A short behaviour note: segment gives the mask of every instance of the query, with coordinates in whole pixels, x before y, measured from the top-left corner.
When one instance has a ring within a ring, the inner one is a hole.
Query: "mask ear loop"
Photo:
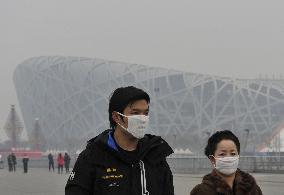
[[[216,167],[216,159],[214,155],[209,155],[209,159],[210,159],[211,163],[215,169]],[[212,158],[211,160],[210,157],[213,157],[215,159],[215,163],[212,162]]]
[[[124,124],[126,122],[123,120],[123,116],[124,117],[128,118],[129,117],[117,111],[115,111],[119,116],[120,114],[120,117]],[[121,127],[125,129],[125,127],[124,127],[120,124],[118,123]]]
[[[126,117],[127,117],[127,116],[119,112],[115,111],[117,113],[121,116]]]

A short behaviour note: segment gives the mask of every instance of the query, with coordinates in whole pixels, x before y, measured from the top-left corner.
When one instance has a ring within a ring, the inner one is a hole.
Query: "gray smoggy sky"
[[[138,1],[130,0],[84,0],[80,1],[70,0],[50,0],[46,1],[32,0],[0,0],[0,87],[1,91],[0,106],[0,141],[6,137],[3,131],[3,127],[7,118],[11,103],[16,104],[18,113],[20,112],[12,79],[13,72],[17,65],[27,58],[42,55],[55,55],[78,56],[98,58],[163,67],[193,72],[241,78],[256,78],[260,75],[284,75],[284,1],[241,0],[237,1],[220,0],[194,0],[142,0]]]

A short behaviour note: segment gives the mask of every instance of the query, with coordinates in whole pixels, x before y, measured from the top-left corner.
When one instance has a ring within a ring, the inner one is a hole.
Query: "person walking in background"
[[[64,162],[66,173],[66,174],[69,173],[70,159],[71,161],[71,159],[67,152],[65,152],[64,158]]]
[[[190,195],[217,195],[221,194],[232,195],[262,195],[262,191],[256,183],[255,179],[249,174],[238,169],[239,158],[240,150],[240,143],[238,139],[232,132],[228,130],[218,131],[209,138],[208,143],[205,149],[205,154],[209,159],[213,167],[213,171],[209,174],[203,177],[202,183],[197,185],[191,192]]]
[[[3,169],[4,167],[4,163],[2,159],[2,155],[0,153],[0,169]]]
[[[7,157],[8,168],[9,172],[12,172],[12,164],[13,164],[12,160],[12,156],[10,153]]]
[[[28,154],[24,154],[24,156],[22,160],[23,162],[24,173],[27,173],[28,171],[28,165],[29,159],[27,155]]]
[[[16,156],[13,152],[11,155],[12,163],[12,171],[16,172],[16,167],[17,161]]]
[[[64,158],[61,153],[59,153],[57,158],[58,168],[58,174],[62,174],[63,172]]]
[[[49,166],[49,170],[50,172],[52,167],[53,171],[54,173],[54,161],[53,156],[50,152],[48,155]]]

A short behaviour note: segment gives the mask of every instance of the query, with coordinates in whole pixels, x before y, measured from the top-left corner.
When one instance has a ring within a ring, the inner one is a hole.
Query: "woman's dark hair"
[[[217,144],[223,140],[230,140],[234,142],[237,148],[239,154],[240,152],[240,144],[239,140],[231,131],[227,130],[222,130],[224,131],[218,131],[213,134],[208,140],[207,146],[205,147],[205,151],[204,151],[206,156],[209,157],[210,155],[214,155],[215,152],[217,147]]]
[[[143,90],[132,86],[127,86],[129,87],[125,87],[117,88],[111,95],[109,103],[109,110],[108,108],[109,116],[110,128],[114,129],[116,127],[116,123],[112,118],[112,112],[115,111],[122,113],[123,113],[124,109],[130,104],[134,103],[135,101],[142,100],[146,100],[149,105],[150,101],[150,98],[148,94],[144,91]]]

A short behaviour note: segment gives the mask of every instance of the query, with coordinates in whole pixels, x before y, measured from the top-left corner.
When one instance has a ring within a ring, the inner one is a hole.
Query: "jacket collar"
[[[146,159],[153,163],[155,163],[159,161],[163,158],[165,158],[172,153],[173,153],[173,151],[169,145],[159,136],[152,135],[148,134],[146,134],[143,138],[139,140],[138,145],[139,143],[138,159],[141,160],[145,158]],[[119,158],[124,161],[127,161],[119,152],[118,148],[115,141],[113,137],[113,131],[114,130],[110,129],[105,131],[104,132],[88,141],[87,148],[91,149],[95,147],[98,147],[109,152],[110,152],[118,158]],[[130,163],[132,162],[127,162]]]
[[[236,174],[234,182],[234,186],[235,192],[237,195],[240,194],[244,194],[249,192],[253,190],[252,189],[256,187],[256,183],[254,178],[250,175],[249,174],[244,172],[239,169],[236,172]],[[223,180],[221,176],[218,175],[215,169],[214,169],[211,174],[205,175],[202,182],[214,188],[218,193],[222,193],[225,194],[229,192],[232,192],[232,190],[228,184]]]

